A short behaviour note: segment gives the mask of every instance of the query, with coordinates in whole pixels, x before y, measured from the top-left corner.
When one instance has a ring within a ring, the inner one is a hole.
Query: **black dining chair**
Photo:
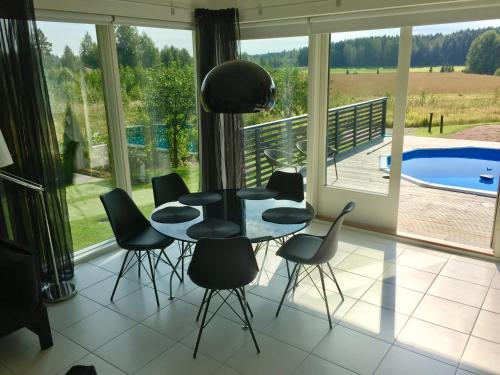
[[[306,160],[307,156],[307,140],[301,140],[296,143],[296,147],[298,150],[301,156],[301,161],[302,163]],[[336,148],[332,146],[328,146],[327,148],[329,152],[329,155],[331,155],[333,159],[334,166],[335,168],[336,178],[338,181],[338,173],[336,161],[337,150]]]
[[[267,184],[266,189],[272,190],[278,192],[276,199],[282,199],[291,200],[295,201],[300,202],[304,200],[304,187],[303,176],[299,173],[292,173],[281,171],[275,171],[271,175]]]
[[[234,237],[236,238],[220,239],[201,238],[196,244],[192,259],[188,269],[188,274],[193,283],[205,289],[205,292],[197,319],[204,306],[203,316],[199,331],[193,356],[195,359],[197,353],[202,333],[215,314],[215,313],[207,320],[207,314],[212,298],[216,295],[220,296],[223,301],[216,312],[226,303],[250,331],[256,350],[261,353],[248,317],[247,310],[251,311],[246,300],[245,287],[254,280],[259,271],[250,240],[245,237]],[[227,301],[233,293],[237,296],[243,315],[242,317]],[[228,291],[230,295],[223,297],[221,293],[223,291]]]
[[[344,297],[336,279],[329,261],[334,257],[337,251],[340,230],[346,215],[350,213],[355,207],[355,202],[349,202],[344,208],[331,227],[324,238],[306,234],[299,234],[286,241],[276,254],[288,261],[295,263],[279,305],[276,314],[278,316],[284,300],[287,294],[294,289],[304,278],[309,277],[325,302],[330,329],[332,327],[331,319],[324,279],[325,275],[331,279],[335,284],[343,301]],[[311,275],[311,269],[317,268],[319,272],[321,282],[322,294]],[[323,268],[324,264],[328,267],[329,275]],[[300,280],[299,277],[305,273]]]
[[[179,197],[186,194],[191,193],[180,175],[175,172],[161,176],[153,177],[151,181],[152,181],[152,185],[154,198],[155,207],[159,206],[166,203],[178,201]]]
[[[282,199],[300,202],[304,200],[304,189],[303,176],[299,173],[292,173],[281,171],[275,171],[271,176],[267,184],[266,189],[278,192],[278,194],[274,199]],[[274,238],[274,242],[281,246],[285,243],[286,237]],[[264,259],[267,256],[269,241],[266,243]],[[286,261],[287,272],[290,277],[289,264]],[[261,246],[258,249],[265,247]]]
[[[274,149],[265,149],[263,152],[266,159],[270,165],[273,173],[275,170],[284,169],[295,172],[299,171],[298,170],[298,166],[291,163],[294,159],[294,154],[285,151]]]
[[[186,194],[191,193],[180,175],[174,172],[161,176],[152,177],[152,184],[155,207],[159,207],[163,204],[178,201],[179,197]],[[191,244],[183,241],[178,241],[180,252],[179,260],[181,263],[181,281],[184,281],[184,260],[188,255],[187,255],[191,250]],[[158,258],[156,266],[157,266],[158,262],[161,258]]]
[[[173,243],[173,239],[155,230],[141,212],[127,192],[119,188],[116,188],[112,191],[100,196],[101,201],[104,207],[117,242],[120,247],[127,251],[119,273],[110,299],[113,300],[118,285],[121,278],[137,264],[139,277],[141,268],[143,268],[153,284],[157,304],[159,307],[159,302],[155,279],[155,268],[151,259],[151,252],[155,256],[154,250],[160,250],[158,257],[162,257],[177,275],[181,279],[172,263],[165,252],[165,249]],[[149,271],[143,264],[144,258],[147,258],[149,265]],[[170,296],[172,299],[172,285],[170,285]]]
[[[301,157],[301,161],[302,163],[306,160],[307,156],[307,140],[302,140],[297,142],[296,143],[296,147]]]

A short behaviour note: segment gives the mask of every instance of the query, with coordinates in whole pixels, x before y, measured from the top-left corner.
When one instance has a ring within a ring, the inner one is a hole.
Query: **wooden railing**
[[[271,172],[271,167],[265,158],[263,151],[267,149],[276,149],[291,152],[294,160],[287,160],[291,164],[295,164],[300,157],[299,153],[296,147],[296,143],[307,138],[307,114],[259,124],[246,127],[244,132],[245,140],[245,158],[246,180],[247,186],[260,186],[266,184]],[[344,153],[370,141],[385,136],[387,104],[387,97],[377,99],[330,109],[328,111],[327,138],[326,148],[328,156],[332,152],[332,148],[336,148],[338,156]]]

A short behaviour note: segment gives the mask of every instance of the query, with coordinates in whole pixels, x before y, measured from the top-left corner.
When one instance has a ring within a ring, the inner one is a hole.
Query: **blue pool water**
[[[403,155],[402,174],[406,177],[418,183],[423,183],[431,186],[436,185],[440,185],[434,187],[448,188],[454,190],[484,193],[487,195],[495,195],[497,192],[500,173],[500,149],[495,149],[472,147],[466,147],[464,148],[430,149],[420,149],[404,152]],[[493,181],[485,181],[480,178],[480,175],[490,175],[494,177]],[[390,158],[387,163],[390,165]]]

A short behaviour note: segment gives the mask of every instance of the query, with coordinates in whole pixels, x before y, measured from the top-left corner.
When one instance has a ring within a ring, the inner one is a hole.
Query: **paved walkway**
[[[401,185],[400,201],[398,223],[398,231],[410,233],[441,240],[474,246],[486,249],[490,248],[491,238],[495,208],[495,198],[422,187],[403,179]],[[500,148],[500,143],[457,139],[405,136],[404,149],[454,147],[474,146]]]
[[[491,238],[495,207],[495,198],[423,187],[402,179],[401,184],[398,224],[398,232],[411,234],[485,249],[489,249]],[[388,184],[387,173],[380,170],[380,157],[390,154],[390,138],[386,138],[383,142],[376,144],[338,162],[338,170],[340,178],[336,180],[334,166],[329,167],[327,173],[327,183],[340,188],[359,190],[380,194],[388,194]],[[405,136],[404,150],[419,148],[432,148],[472,146],[500,148],[500,143],[457,139]]]

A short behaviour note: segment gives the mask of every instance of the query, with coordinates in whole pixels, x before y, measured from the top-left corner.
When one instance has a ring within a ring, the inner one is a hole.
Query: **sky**
[[[53,45],[53,53],[59,56],[63,53],[64,48],[67,44],[75,52],[79,51],[80,42],[87,31],[96,40],[95,26],[84,24],[71,24],[55,22],[38,22],[39,27]],[[245,40],[241,41],[241,50],[250,54],[257,54],[271,52],[278,52],[307,46],[308,42],[307,36],[293,37],[273,39]],[[179,30],[156,28],[137,27],[140,33],[145,32],[150,36],[156,45],[160,49],[167,45],[172,45],[178,48],[186,48],[192,55],[193,47],[191,30]],[[493,26],[500,27],[500,20],[494,20],[420,26],[413,28],[413,35],[425,35],[439,33],[448,34],[463,29],[469,28],[473,29]],[[333,33],[331,37],[333,42],[348,39],[380,35],[395,35],[399,34],[399,29],[384,29],[382,30],[372,30],[355,32]]]

